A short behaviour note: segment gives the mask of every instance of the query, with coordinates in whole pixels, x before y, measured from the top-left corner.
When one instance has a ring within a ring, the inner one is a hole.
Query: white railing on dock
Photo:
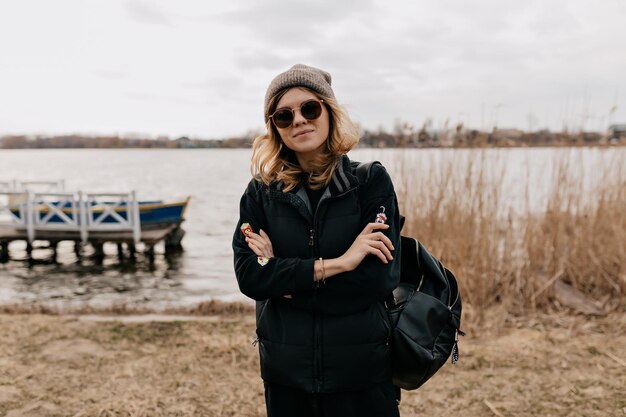
[[[133,232],[135,242],[140,241],[140,229],[139,204],[136,198],[136,192],[134,191],[128,194],[114,193],[105,194],[103,193],[97,193],[83,194],[79,192],[80,199],[84,205],[84,212],[87,213],[87,220],[84,224],[81,230],[94,231],[122,231],[129,230]],[[127,214],[125,220],[119,213],[123,211]],[[114,222],[104,222],[108,217],[114,219]],[[111,198],[117,199],[112,201]]]
[[[26,206],[18,203],[21,201],[25,201],[25,194],[16,192],[2,191],[4,192],[0,192],[0,223],[9,223],[17,227],[25,227],[26,210]],[[17,214],[14,213],[11,209],[18,207]]]
[[[65,180],[49,181],[25,181],[13,180],[11,181],[0,181],[0,192],[10,192],[21,193],[29,190],[35,192],[65,192]]]
[[[27,190],[23,192],[8,191],[0,192],[0,223],[9,224],[19,230],[26,230],[28,241],[32,243],[37,237],[37,232],[54,231],[76,232],[83,242],[87,242],[91,232],[132,232],[134,242],[138,243],[141,238],[141,228],[138,202],[135,191],[127,194],[121,193],[92,193],[34,192]]]

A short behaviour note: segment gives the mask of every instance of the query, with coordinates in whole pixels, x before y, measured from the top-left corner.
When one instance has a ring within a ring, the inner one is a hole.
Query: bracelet
[[[322,274],[322,278],[321,280],[324,285],[325,283],[325,276],[324,261],[322,257],[319,258],[321,264]]]

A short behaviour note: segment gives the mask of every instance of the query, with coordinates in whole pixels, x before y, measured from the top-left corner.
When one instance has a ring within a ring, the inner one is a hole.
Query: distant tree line
[[[454,128],[437,130],[424,128],[417,130],[413,129],[410,125],[396,126],[393,132],[387,132],[383,130],[375,131],[365,131],[360,141],[360,145],[364,147],[382,148],[393,147],[403,148],[438,147],[505,147],[528,146],[559,146],[598,145],[606,143],[626,143],[626,137],[618,138],[617,142],[608,136],[594,132],[579,132],[575,133],[563,132],[553,132],[546,130],[542,130],[534,132],[526,132],[515,129],[499,129],[495,128],[491,131],[482,131],[475,129],[466,129],[460,124]]]
[[[565,146],[615,144],[626,144],[626,132],[614,131],[604,134],[593,132],[553,132],[546,130],[527,132],[515,129],[494,129],[488,132],[465,128],[460,124],[450,129],[430,129],[426,123],[418,130],[408,124],[397,123],[392,132],[381,129],[375,131],[364,130],[359,145],[360,147],[381,148],[458,147],[503,147],[526,146]],[[258,132],[251,131],[242,136],[223,139],[193,139],[185,136],[174,139],[168,137],[148,138],[131,138],[116,136],[65,135],[49,136],[8,135],[0,137],[0,148],[7,149],[77,148],[211,148],[250,148]]]
[[[118,136],[98,136],[76,135],[42,136],[10,135],[0,137],[0,148],[7,149],[82,148],[197,148],[243,148],[250,147],[253,139],[248,137],[209,140],[193,139],[186,137],[172,139],[165,137],[153,138],[126,138]]]

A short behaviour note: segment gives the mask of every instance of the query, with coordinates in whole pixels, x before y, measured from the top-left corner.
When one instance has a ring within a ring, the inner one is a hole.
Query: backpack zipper
[[[457,286],[456,296],[453,302],[448,307],[451,312],[452,309],[458,301],[460,296],[460,292]],[[448,287],[450,287],[449,282],[446,275],[446,280],[448,284]]]
[[[459,358],[458,340],[459,336],[465,336],[465,332],[459,329],[455,329],[455,339],[452,351],[452,364],[456,364]]]

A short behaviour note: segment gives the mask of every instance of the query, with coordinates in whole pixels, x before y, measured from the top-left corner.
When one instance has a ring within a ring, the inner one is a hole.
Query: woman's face
[[[275,127],[284,143],[287,147],[295,152],[299,160],[304,157],[306,159],[314,155],[322,149],[329,134],[329,114],[326,106],[322,104],[322,112],[319,118],[313,120],[309,120],[303,117],[300,111],[301,105],[310,100],[319,100],[313,93],[305,89],[295,87],[290,89],[282,96],[275,109],[287,108],[293,110],[294,116],[292,124],[284,128]]]

